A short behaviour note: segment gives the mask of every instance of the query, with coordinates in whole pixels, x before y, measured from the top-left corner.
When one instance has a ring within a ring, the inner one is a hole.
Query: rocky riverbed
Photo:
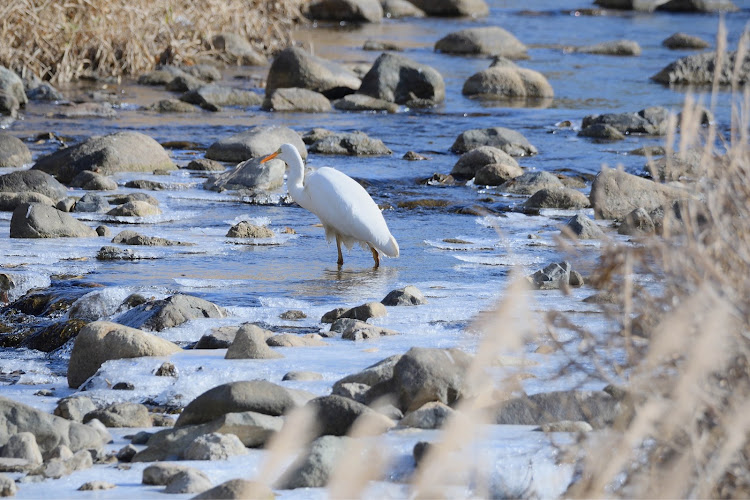
[[[687,209],[700,197],[695,182],[704,166],[698,153],[675,156],[665,148],[690,84],[703,93],[710,83],[719,10],[725,10],[730,52],[723,64],[740,69],[734,82],[747,83],[750,60],[735,62],[737,41],[750,13],[727,2],[686,2],[694,12],[672,12],[669,2],[633,2],[637,8],[617,11],[605,0],[562,8],[555,2],[347,0],[311,2],[309,14],[317,22],[296,32],[297,45],[275,54],[271,61],[242,59],[242,43],[226,43],[224,58],[255,65],[225,67],[214,60],[183,67],[163,66],[134,80],[82,82],[58,88],[0,69],[0,248],[0,494],[23,498],[84,496],[87,490],[107,498],[156,496],[166,492],[188,498],[325,497],[327,485],[340,496],[407,497],[418,491],[429,496],[561,496],[576,475],[560,451],[580,434],[611,427],[629,415],[630,401],[616,385],[623,377],[598,361],[621,361],[624,351],[613,347],[594,362],[579,330],[601,335],[613,326],[601,306],[612,300],[589,284],[601,247],[610,243],[638,245],[642,236],[662,233],[665,214]],[[293,203],[286,191],[284,164],[258,161],[283,143],[294,143],[309,167],[332,166],[359,180],[378,203],[402,251],[373,270],[370,253],[354,247],[341,268],[315,217]],[[715,123],[721,135],[729,132],[731,97],[722,89],[712,111],[696,107],[698,124]],[[439,470],[429,456],[441,441],[455,444],[435,454],[454,469],[431,480],[419,471]],[[564,311],[575,325],[554,328],[544,319]],[[720,75],[720,84],[732,84],[729,70]]]

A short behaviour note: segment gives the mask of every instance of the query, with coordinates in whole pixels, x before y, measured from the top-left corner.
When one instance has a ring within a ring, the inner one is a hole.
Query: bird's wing
[[[323,167],[305,177],[305,199],[301,205],[316,214],[328,231],[332,230],[343,238],[348,247],[354,240],[368,243],[387,254],[393,253],[389,251],[392,237],[380,210],[365,189],[356,181],[339,171],[328,167]]]

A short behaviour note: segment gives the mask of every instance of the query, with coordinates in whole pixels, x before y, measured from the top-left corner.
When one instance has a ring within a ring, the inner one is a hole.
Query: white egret
[[[342,242],[349,250],[356,242],[365,248],[369,247],[375,262],[375,267],[379,266],[381,253],[390,257],[399,257],[399,245],[390,232],[381,211],[364,188],[353,179],[338,170],[328,167],[322,167],[305,175],[303,160],[295,146],[287,143],[282,145],[276,152],[262,159],[261,163],[277,158],[285,162],[289,168],[287,180],[288,190],[294,201],[317,216],[325,229],[326,237],[329,242],[335,238],[338,252],[338,266],[344,264],[341,249]]]

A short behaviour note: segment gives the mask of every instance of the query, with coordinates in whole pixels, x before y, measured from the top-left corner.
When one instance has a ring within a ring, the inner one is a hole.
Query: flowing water
[[[560,227],[574,212],[549,210],[533,216],[510,210],[482,216],[457,214],[461,206],[511,209],[526,199],[474,185],[447,187],[420,185],[417,181],[438,173],[449,173],[457,157],[448,150],[458,134],[467,129],[501,126],[520,131],[539,151],[539,155],[518,159],[524,169],[592,176],[604,165],[622,164],[629,172],[642,172],[645,158],[628,153],[641,146],[663,144],[660,137],[630,136],[616,143],[596,143],[576,135],[585,114],[633,111],[660,104],[678,113],[687,92],[651,82],[649,77],[687,51],[669,51],[660,42],[679,30],[713,42],[719,21],[718,15],[622,13],[590,17],[570,9],[590,7],[584,2],[526,1],[490,1],[490,16],[479,19],[406,19],[359,27],[322,25],[301,29],[295,38],[320,56],[346,63],[371,63],[380,53],[360,50],[366,40],[386,41],[403,47],[405,56],[438,69],[446,81],[446,102],[430,110],[401,109],[399,113],[269,113],[256,108],[226,108],[220,112],[171,115],[148,113],[140,108],[168,96],[166,91],[133,84],[78,86],[62,89],[71,98],[92,88],[114,93],[120,103],[115,119],[55,119],[56,105],[32,102],[8,132],[27,141],[35,159],[59,147],[54,141],[33,141],[38,133],[53,132],[70,143],[121,130],[137,130],[161,142],[186,141],[196,146],[169,151],[177,165],[186,165],[215,141],[257,125],[284,124],[302,133],[316,126],[338,131],[360,130],[383,141],[393,152],[392,156],[369,158],[309,155],[308,166],[332,166],[364,182],[376,202],[397,207],[400,202],[426,198],[447,200],[447,208],[385,209],[385,217],[402,250],[399,259],[387,259],[375,270],[369,252],[356,248],[344,255],[345,266],[337,268],[335,246],[328,245],[315,217],[297,206],[277,203],[285,188],[273,194],[268,205],[251,204],[230,192],[218,193],[202,190],[203,174],[181,170],[162,176],[129,173],[114,176],[123,194],[135,191],[121,186],[129,180],[145,178],[169,184],[173,189],[149,192],[160,201],[163,215],[138,221],[88,214],[76,214],[91,225],[106,224],[115,234],[124,229],[194,244],[186,247],[131,247],[143,260],[128,262],[98,262],[94,255],[107,239],[10,240],[10,213],[0,213],[0,266],[13,275],[18,286],[10,294],[13,300],[33,287],[47,287],[56,275],[80,275],[79,282],[97,284],[112,310],[132,291],[159,298],[178,292],[196,295],[228,308],[232,317],[219,320],[198,320],[160,333],[164,338],[187,345],[214,327],[253,321],[279,331],[318,331],[322,314],[330,309],[381,300],[390,290],[414,284],[427,296],[429,304],[412,308],[389,308],[388,316],[373,321],[403,334],[363,344],[331,339],[328,347],[283,349],[284,360],[224,362],[223,352],[186,351],[174,357],[180,378],[152,377],[155,360],[124,360],[107,363],[91,383],[87,394],[102,401],[150,399],[160,404],[184,404],[203,391],[226,381],[259,378],[279,383],[288,370],[311,370],[323,373],[323,381],[284,383],[324,395],[336,379],[413,346],[476,348],[479,338],[471,325],[478,315],[503,298],[512,272],[527,274],[566,257],[585,275],[595,260],[599,243],[582,244],[573,255],[563,255],[555,244]],[[434,42],[451,31],[478,26],[502,26],[528,46],[530,59],[519,64],[545,74],[555,91],[555,99],[545,107],[527,108],[469,99],[460,94],[465,79],[490,65],[487,58],[459,57],[433,52]],[[25,371],[0,388],[0,393],[51,412],[58,398],[71,393],[64,378],[69,346],[51,355],[16,349],[0,350],[0,374]],[[497,428],[484,445],[493,460],[514,466],[535,463],[536,488],[543,497],[562,493],[571,469],[554,465],[540,435]],[[554,377],[565,357],[534,355],[535,342],[518,351],[536,364],[523,387],[529,393],[575,387],[602,388],[604,382],[589,382],[580,374]],[[575,311],[577,320],[594,330],[603,329],[607,321],[580,300],[594,291],[585,287],[566,297],[556,291],[535,292],[532,309]],[[570,53],[566,48],[621,38],[637,40],[644,51],[639,58]],[[269,245],[238,244],[224,235],[240,219],[268,225],[276,234]],[[218,481],[256,471],[262,453],[220,464],[204,464]],[[266,68],[229,68],[222,83],[259,92],[258,81],[266,76]],[[390,437],[398,474],[413,467],[409,457],[414,439]],[[742,11],[725,16],[730,48],[734,47],[750,16],[747,4]],[[113,497],[132,493],[140,478],[138,467],[115,478],[129,485],[106,493]],[[723,92],[715,109],[721,132],[728,131],[730,98]],[[47,496],[49,483],[21,485],[21,497]],[[371,495],[404,496],[404,487],[383,482]],[[308,317],[300,321],[281,321],[279,314],[289,309],[301,309]],[[133,381],[136,391],[110,391],[108,382]],[[81,474],[61,481],[70,492],[90,476]],[[409,162],[400,158],[411,149],[430,158],[426,161]],[[54,388],[54,397],[33,396],[38,388]],[[572,127],[557,126],[568,119]],[[282,232],[290,226],[297,234]]]

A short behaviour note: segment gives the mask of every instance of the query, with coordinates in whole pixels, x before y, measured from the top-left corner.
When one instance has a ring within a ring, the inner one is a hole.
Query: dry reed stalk
[[[682,114],[678,155],[685,155],[690,148],[701,147],[700,178],[691,185],[698,199],[679,204],[679,217],[665,209],[665,234],[642,242],[641,247],[611,246],[604,251],[598,284],[616,287],[635,271],[661,285],[657,292],[632,294],[633,314],[620,307],[619,325],[650,317],[638,333],[648,338],[634,349],[641,354],[639,358],[629,358],[627,391],[634,405],[632,418],[621,422],[611,431],[589,440],[582,457],[580,476],[567,495],[578,497],[634,497],[663,498],[746,497],[750,494],[750,352],[750,147],[748,143],[750,92],[734,84],[732,96],[732,128],[729,138],[723,137],[714,122],[701,127],[702,109],[699,102],[689,96]],[[723,24],[719,28],[717,42],[720,55],[726,47]],[[719,93],[716,77],[710,101],[712,113],[716,108]],[[622,348],[623,340],[615,331],[608,348]],[[667,138],[667,151],[678,134],[672,128]],[[748,34],[743,34],[738,52],[744,52]],[[726,150],[717,158],[716,143]]]
[[[64,82],[87,76],[111,76],[136,75],[153,68],[155,63],[192,64],[203,56],[212,54],[209,42],[215,34],[225,32],[235,33],[246,37],[261,53],[270,53],[291,42],[291,30],[301,18],[299,7],[303,0],[279,0],[272,2],[252,0],[68,0],[62,3],[51,0],[15,0],[0,5],[0,64],[26,76],[32,75],[55,82]]]

